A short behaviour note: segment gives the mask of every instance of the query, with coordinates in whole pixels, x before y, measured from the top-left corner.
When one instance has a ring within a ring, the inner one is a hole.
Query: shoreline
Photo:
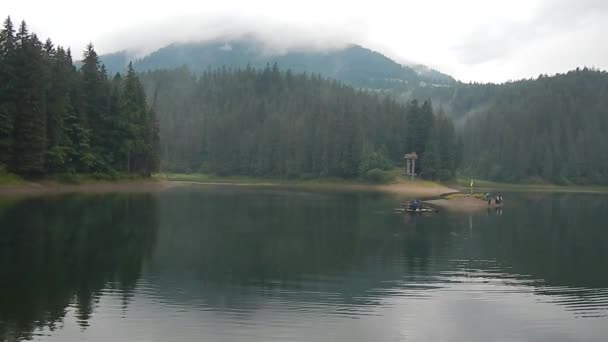
[[[450,199],[443,198],[425,201],[423,202],[451,212],[464,212],[469,213],[487,209],[502,208],[502,205],[498,205],[494,204],[488,205],[486,201],[480,199],[472,196],[464,196],[460,197]]]
[[[25,181],[14,184],[0,185],[0,197],[49,195],[73,193],[116,193],[139,192],[155,192],[188,185],[205,186],[252,187],[305,189],[316,190],[328,190],[362,192],[377,192],[410,197],[434,198],[451,193],[458,192],[458,190],[433,182],[420,180],[412,181],[400,179],[396,182],[385,184],[372,184],[354,181],[338,180],[323,180],[289,181],[255,178],[214,178],[196,179],[196,176],[181,175],[177,177],[161,177],[157,176],[149,179],[85,182],[77,184],[70,184],[49,180],[34,182]]]
[[[215,177],[202,174],[171,174],[169,175],[158,175],[157,179],[168,181],[181,185],[218,186],[262,187],[267,188],[285,188],[319,190],[329,190],[359,192],[375,192],[414,197],[430,198],[434,198],[459,191],[453,188],[434,182],[422,180],[411,181],[398,176],[395,181],[384,184],[376,184],[350,180],[338,179],[291,180],[264,178],[238,177]]]
[[[219,177],[202,174],[158,174],[148,179],[86,180],[75,184],[62,182],[55,180],[28,181],[20,180],[16,183],[0,184],[0,197],[50,195],[72,193],[117,193],[140,192],[157,192],[172,188],[194,185],[203,186],[251,187],[319,190],[384,193],[411,199],[418,198],[445,209],[464,210],[487,208],[487,204],[474,203],[473,199],[446,199],[441,197],[455,193],[462,194],[466,198],[469,189],[464,187],[460,184],[442,184],[430,181],[420,180],[411,181],[402,177],[397,177],[395,181],[387,184],[376,184],[350,180],[336,179],[290,180],[266,178],[240,177]],[[608,188],[598,187],[564,186],[547,186],[541,187],[495,183],[482,183],[480,187],[475,187],[476,192],[484,190],[494,191],[498,189],[508,191],[539,192],[585,193],[608,193]]]
[[[474,183],[473,192],[491,192],[495,191],[524,192],[571,193],[608,193],[608,186],[602,185],[568,185],[546,184],[538,184],[530,183],[526,184],[512,183],[504,183],[482,180],[474,179]],[[470,193],[469,180],[462,179],[458,179],[454,182],[447,185],[456,189],[463,193]]]
[[[25,196],[32,196],[53,195],[73,193],[137,193],[161,191],[176,186],[171,182],[151,179],[149,180],[135,180],[113,181],[102,181],[90,182],[79,184],[67,184],[54,181],[32,182],[27,182],[16,184],[4,185],[0,185],[0,197]]]
[[[452,193],[458,192],[458,190],[453,189],[437,184],[437,187],[429,187],[425,185],[421,185],[402,183],[385,184],[381,185],[349,183],[350,184],[333,183],[329,182],[325,183],[249,183],[227,182],[208,182],[186,181],[177,181],[169,180],[168,182],[178,185],[218,186],[239,187],[281,188],[288,189],[335,190],[340,191],[363,192],[379,192],[398,195],[419,196],[427,198],[432,196],[432,198]]]

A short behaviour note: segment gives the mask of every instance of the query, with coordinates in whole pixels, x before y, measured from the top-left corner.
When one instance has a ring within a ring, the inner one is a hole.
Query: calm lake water
[[[608,341],[608,195],[507,194],[503,212],[491,210],[470,215],[443,213],[426,216],[406,216],[392,212],[398,201],[386,195],[231,188],[193,187],[146,194],[69,195],[18,200],[0,199],[0,340],[85,341],[501,341]]]

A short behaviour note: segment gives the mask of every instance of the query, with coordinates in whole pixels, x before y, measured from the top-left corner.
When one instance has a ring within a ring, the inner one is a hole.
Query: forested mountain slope
[[[352,177],[363,176],[370,170],[388,168],[391,163],[402,165],[404,152],[416,151],[420,155],[419,170],[429,178],[449,178],[453,174],[460,157],[452,123],[442,115],[434,116],[430,101],[420,105],[415,100],[405,105],[358,90],[335,81],[289,71],[280,71],[277,66],[260,70],[249,68],[239,70],[221,69],[204,72],[198,77],[185,68],[145,72],[140,77],[159,117],[161,130],[161,154],[164,170],[187,172],[198,171],[230,175],[248,175],[282,177]]]
[[[235,41],[225,41],[173,44],[155,51],[140,59],[133,59],[135,70],[142,71],[177,68],[184,66],[197,73],[202,71],[224,67],[235,68],[244,68],[248,66],[260,69],[276,63],[282,69],[289,69],[296,73],[317,73],[326,78],[331,78],[359,88],[382,89],[408,89],[422,85],[449,85],[455,82],[452,77],[421,65],[410,66],[402,65],[379,53],[357,45],[323,51],[289,51],[284,53],[274,52],[255,40],[237,40]],[[126,51],[100,56],[110,72],[123,71],[132,58]]]
[[[296,53],[280,55],[294,70],[281,68],[279,61],[270,68],[267,57],[246,44],[171,46],[137,62],[144,69],[181,64],[191,58],[193,63],[201,58],[207,62],[194,72],[187,68],[147,71],[138,76],[131,67],[124,76],[110,77],[92,47],[88,47],[79,69],[73,66],[70,51],[53,45],[50,40],[44,44],[22,24],[17,31],[7,19],[0,36],[0,167],[22,175],[39,175],[64,172],[105,172],[126,171],[150,174],[159,162],[156,150],[161,149],[163,170],[200,171],[226,174],[283,177],[363,177],[368,171],[401,164],[404,152],[417,151],[421,157],[418,171],[427,178],[445,179],[453,176],[462,157],[461,174],[468,176],[514,182],[535,180],[560,183],[608,184],[608,73],[585,69],[549,77],[498,84],[464,84],[439,75],[433,86],[420,86],[423,73],[427,79],[433,72],[401,66],[381,55],[356,46],[327,53]],[[459,120],[461,129],[457,137],[451,121],[446,116]],[[209,69],[219,63],[244,67]],[[342,78],[357,88],[330,78]],[[418,87],[398,87],[418,81]],[[377,87],[370,92],[365,84]],[[396,101],[387,93],[402,98]],[[463,141],[463,155],[458,141]]]
[[[487,109],[470,119],[466,124],[462,133],[465,147],[463,169],[465,173],[499,181],[518,181],[541,180],[560,183],[595,184],[608,184],[608,73],[589,69],[577,70],[561,75],[503,84]]]
[[[393,97],[404,104],[415,98],[420,102],[431,99],[437,109],[441,106],[448,116],[461,123],[467,115],[485,108],[499,90],[499,86],[491,84],[469,84],[458,82],[452,77],[422,65],[402,65],[382,54],[357,45],[353,45],[339,49],[329,49],[322,51],[290,51],[281,53],[269,51],[260,41],[240,40],[173,44],[157,50],[142,58],[136,58],[124,51],[100,56],[101,60],[106,66],[110,73],[123,72],[131,59],[135,69],[140,72],[179,68],[185,66],[195,73],[226,67],[235,69],[248,67],[260,69],[276,63],[281,70],[290,70],[294,73],[320,74],[324,78],[334,79],[356,88]]]

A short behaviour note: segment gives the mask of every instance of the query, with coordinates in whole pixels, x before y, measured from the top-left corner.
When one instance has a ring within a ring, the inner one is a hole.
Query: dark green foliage
[[[148,175],[158,166],[158,128],[152,111],[147,107],[141,86],[133,70],[124,82],[119,76],[110,82],[91,44],[86,49],[81,70],[77,70],[73,65],[70,51],[57,47],[48,39],[43,45],[35,35],[28,32],[26,24],[22,22],[19,31],[15,34],[9,17],[0,33],[0,165],[15,173],[28,176],[67,172],[103,172],[126,171]],[[129,164],[127,152],[131,152],[134,145],[137,149],[135,164]]]
[[[14,69],[17,77],[15,83],[16,103],[16,115],[14,127],[14,168],[17,174],[36,175],[44,173],[44,158],[46,146],[46,122],[45,83],[46,79],[44,61],[42,53],[42,45],[35,34],[30,35],[23,21],[16,36],[16,41]]]
[[[374,169],[383,170],[387,170],[391,168],[391,162],[388,160],[386,158],[382,151],[376,151],[363,156],[359,168],[359,173],[364,176],[369,171]]]
[[[15,106],[15,95],[14,72],[13,68],[16,56],[15,53],[15,39],[13,25],[9,17],[4,22],[3,28],[0,32],[0,166],[7,165],[12,162],[11,158],[14,145],[13,136],[14,122],[16,109]]]
[[[0,165],[7,165],[10,161],[10,156],[12,155],[13,141],[13,120],[12,115],[6,105],[0,106]]]
[[[608,115],[608,76],[606,72],[584,69],[553,77],[540,77],[535,80],[516,82],[502,85],[501,93],[487,110],[469,120],[464,128],[464,171],[468,174],[494,180],[511,182],[528,181],[546,181],[558,183],[595,184],[608,184]]]
[[[425,101],[419,108],[417,100],[412,100],[409,105],[409,111],[407,119],[408,123],[407,134],[407,151],[415,151],[421,159],[424,158],[425,151],[428,143],[433,125],[433,118],[434,118],[432,106],[430,101]],[[420,163],[416,165],[416,172],[419,173],[422,165]]]
[[[434,120],[428,141],[420,161],[421,168],[425,171],[422,174],[425,178],[443,180],[447,180],[454,177],[456,168],[459,164],[460,158],[460,145],[457,140],[452,122],[445,116],[441,109],[438,114],[432,119]]]
[[[363,175],[363,179],[368,182],[381,184],[390,182],[392,179],[391,175],[387,172],[377,168],[375,168],[368,171],[364,174]]]
[[[122,121],[120,126],[123,130],[124,136],[127,138],[126,143],[120,150],[125,158],[126,162],[125,166],[128,172],[136,170],[149,176],[158,164],[156,154],[156,150],[158,146],[158,131],[154,112],[146,108],[146,97],[142,86],[131,64],[129,64],[128,71],[124,81],[122,100],[120,105],[122,116]]]
[[[381,98],[320,77],[281,71],[274,65],[261,70],[249,68],[238,70],[223,69],[204,72],[198,78],[186,69],[148,72],[140,76],[159,116],[161,131],[160,149],[164,170],[182,172],[207,172],[222,175],[246,175],[290,178],[333,177],[353,178],[359,176],[365,178],[370,170],[387,168],[403,164],[403,154],[417,148],[425,149],[434,122],[431,102],[425,102],[421,107],[417,102],[401,105],[387,98]],[[414,127],[415,138],[409,139],[410,127]]]

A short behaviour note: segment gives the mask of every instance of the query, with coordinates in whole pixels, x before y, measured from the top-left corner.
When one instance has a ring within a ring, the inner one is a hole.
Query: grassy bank
[[[107,174],[63,174],[49,175],[40,177],[24,178],[17,175],[0,170],[0,186],[10,187],[15,186],[42,185],[49,184],[80,185],[100,183],[113,183],[151,180],[150,178],[146,178],[139,175],[123,173]]]
[[[567,185],[522,183],[505,183],[474,179],[474,184],[473,191],[478,192],[484,190],[522,191],[566,192],[591,193],[608,193],[608,186],[593,186],[571,185]],[[468,192],[470,189],[470,185],[471,179],[458,178],[452,186],[464,192]]]
[[[154,191],[165,188],[170,187],[169,182],[164,182],[151,178],[145,178],[138,175],[130,174],[67,174],[51,175],[43,177],[31,178],[25,178],[3,171],[0,174],[0,197],[23,196],[84,192],[141,192]]]
[[[25,182],[22,178],[16,175],[6,172],[4,169],[0,168],[0,186],[7,186],[24,184]]]
[[[150,181],[152,178],[147,178],[137,174],[123,173],[103,174],[99,173],[97,174],[61,174],[48,176],[39,180],[42,182],[53,182],[61,184],[78,185],[102,183],[115,183],[141,181]]]

